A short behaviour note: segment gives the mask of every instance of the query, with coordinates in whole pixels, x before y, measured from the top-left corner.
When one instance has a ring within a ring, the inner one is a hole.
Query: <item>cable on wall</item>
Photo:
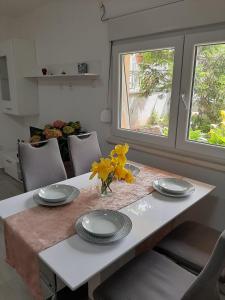
[[[165,3],[148,8],[141,9],[131,12],[130,12],[116,16],[109,17],[105,17],[106,15],[106,8],[102,1],[98,0],[96,1],[98,2],[101,12],[101,21],[104,22],[111,20],[116,19],[127,16],[133,15],[138,13],[142,13],[143,12],[152,10],[157,9],[157,8],[166,6],[180,2],[184,2],[186,0],[175,0],[172,2]]]
[[[99,6],[100,12],[100,18],[103,23],[106,14],[106,10],[105,6],[102,1],[98,0],[97,1]]]
[[[114,42],[110,41],[109,50],[109,61],[108,74],[107,91],[106,107],[101,113],[101,118],[100,116],[101,122],[106,123],[111,123],[112,118],[111,103],[111,84],[112,66],[112,53],[113,43]]]

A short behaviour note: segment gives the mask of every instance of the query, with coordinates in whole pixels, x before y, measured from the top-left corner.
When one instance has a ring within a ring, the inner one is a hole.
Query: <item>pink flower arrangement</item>
[[[60,129],[64,127],[66,124],[64,121],[60,120],[57,120],[53,122],[53,127],[56,128]]]

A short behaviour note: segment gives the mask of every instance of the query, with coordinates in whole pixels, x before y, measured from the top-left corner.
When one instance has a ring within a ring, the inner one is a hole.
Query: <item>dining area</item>
[[[102,156],[96,132],[92,132],[84,140],[74,136],[68,136],[68,146],[75,177],[68,179],[59,151],[57,140],[53,138],[38,146],[22,142],[18,144],[18,153],[23,179],[25,193],[0,201],[1,239],[2,257],[19,275],[27,287],[32,299],[70,299],[68,295],[62,298],[61,293],[66,287],[76,299],[76,293],[84,284],[88,286],[86,294],[79,299],[108,300],[138,299],[171,300],[191,299],[218,300],[225,284],[225,256],[225,234],[197,222],[187,221],[180,224],[179,217],[194,206],[198,204],[215,189],[215,186],[163,170],[128,160],[127,156],[129,149],[128,144],[117,144],[106,157]]]

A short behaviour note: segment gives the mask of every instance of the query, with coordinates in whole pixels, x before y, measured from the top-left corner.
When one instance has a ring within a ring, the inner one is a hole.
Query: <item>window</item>
[[[168,136],[169,120],[171,97],[173,75],[174,57],[174,53],[175,49],[171,48],[167,49],[160,49],[142,52],[125,53],[121,55],[122,66],[121,95],[121,120],[120,128],[150,134]]]
[[[183,69],[181,81],[181,102],[179,112],[179,118],[177,134],[177,148],[187,150],[216,158],[224,158],[225,150],[225,30],[219,31],[212,31],[208,33],[202,33],[190,34],[186,36],[184,47],[183,65]]]
[[[151,40],[141,40],[136,43],[118,44],[114,45],[113,50],[114,64],[114,93],[113,98],[118,99],[114,103],[114,124],[113,128],[114,134],[122,137],[126,137],[140,141],[146,142],[150,141],[156,144],[162,144],[166,146],[175,146],[175,135],[177,124],[177,120],[180,78],[182,60],[183,36],[172,36],[169,40],[166,38],[162,38]]]
[[[193,78],[193,83],[191,103],[192,103],[190,113],[189,126],[188,139],[197,142],[225,146],[225,71],[225,43],[220,44],[200,45],[195,47],[195,64]]]
[[[225,151],[225,30],[220,30],[201,33],[193,33],[177,36],[172,35],[165,38],[141,39],[134,41],[115,43],[113,47],[114,70],[113,85],[113,134],[119,136],[151,144],[161,145],[179,150],[183,150],[198,154],[217,157],[224,157]]]

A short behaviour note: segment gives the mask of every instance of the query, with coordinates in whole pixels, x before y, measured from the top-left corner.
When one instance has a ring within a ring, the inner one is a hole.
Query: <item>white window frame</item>
[[[195,46],[206,44],[210,44],[222,42],[225,42],[225,29],[220,30],[215,30],[206,32],[185,34],[185,37],[182,72],[181,83],[181,96],[179,109],[178,116],[178,123],[176,143],[176,148],[182,150],[188,151],[198,155],[211,157],[220,159],[225,157],[225,147],[217,146],[218,145],[204,144],[199,142],[191,141],[187,139],[189,124],[189,115],[191,112],[192,88],[194,77],[193,78],[195,63]]]
[[[115,42],[112,49],[113,65],[112,100],[113,115],[112,134],[116,136],[129,139],[148,144],[162,145],[166,147],[174,148],[175,146],[176,139],[177,119],[179,102],[180,78],[181,74],[183,48],[184,36],[179,35],[168,37],[169,36],[163,37],[136,40],[130,41]],[[174,63],[173,78],[171,94],[170,114],[169,131],[168,137],[142,133],[120,128],[121,104],[121,86],[122,74],[121,69],[122,65],[121,54],[136,52],[140,51],[141,52],[151,50],[163,49],[166,48],[175,48]]]

